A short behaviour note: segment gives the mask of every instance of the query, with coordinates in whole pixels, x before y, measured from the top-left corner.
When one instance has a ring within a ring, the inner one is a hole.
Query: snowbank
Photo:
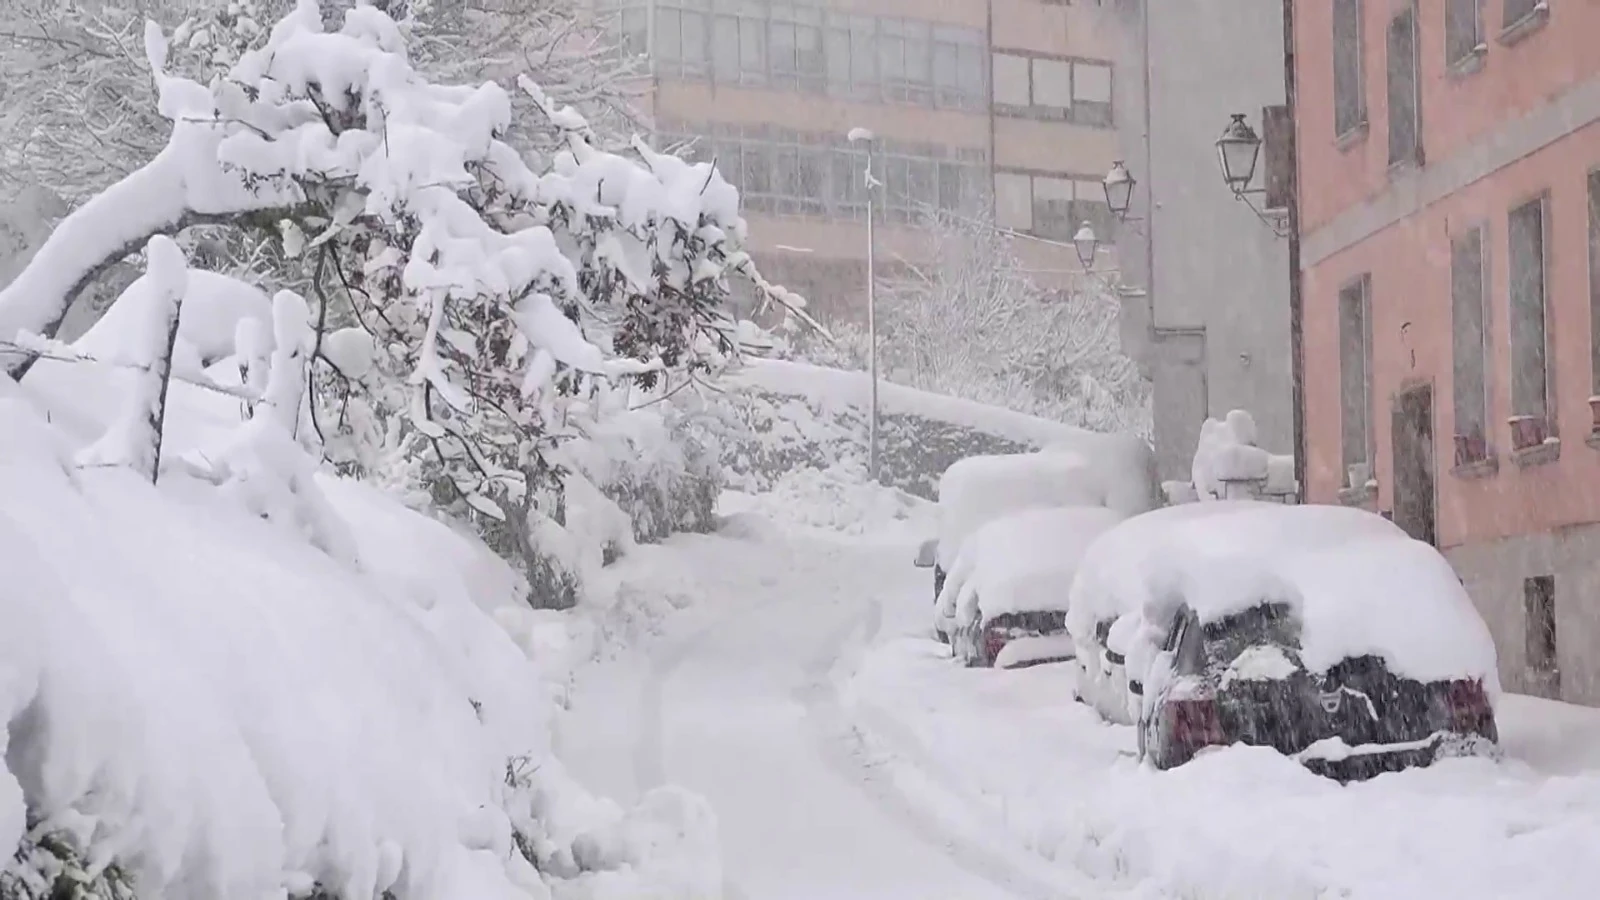
[[[1504,760],[1457,758],[1344,786],[1318,776],[1270,749],[1242,746],[1211,751],[1187,765],[1164,772],[1137,764],[1133,728],[1105,724],[1087,705],[1072,702],[1073,667],[1049,666],[1006,672],[954,668],[928,639],[896,637],[870,650],[845,693],[854,721],[890,759],[928,772],[915,802],[930,809],[959,805],[972,829],[1003,832],[1082,883],[1073,896],[1182,897],[1188,900],[1450,898],[1454,900],[1583,900],[1600,880],[1600,860],[1590,850],[1600,839],[1600,760],[1583,742],[1600,733],[1600,712],[1508,695],[1499,706]],[[907,622],[921,616],[921,601],[906,601]]]
[[[1124,519],[1121,513],[1103,508],[1086,507],[1034,508],[1003,516],[985,524],[963,543],[958,559],[950,570],[939,598],[941,608],[952,612],[957,627],[966,627],[1007,613],[1067,610],[1073,576],[1086,549],[1101,534]]]

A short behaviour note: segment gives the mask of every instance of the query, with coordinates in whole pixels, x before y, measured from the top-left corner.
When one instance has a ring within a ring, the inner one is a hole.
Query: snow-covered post
[[[306,386],[307,353],[312,337],[308,306],[301,296],[285,289],[274,296],[272,310],[275,344],[258,412],[271,417],[291,437],[300,438],[299,427]]]
[[[147,245],[148,302],[135,323],[134,334],[130,335],[132,354],[137,365],[128,399],[118,418],[100,439],[83,451],[79,462],[89,466],[128,466],[155,484],[158,476],[168,387],[182,301],[187,291],[188,269],[183,253],[171,238],[160,235],[151,238]]]

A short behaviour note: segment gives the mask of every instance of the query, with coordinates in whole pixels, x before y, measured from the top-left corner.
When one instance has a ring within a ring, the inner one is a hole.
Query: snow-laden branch
[[[130,373],[129,396],[119,415],[100,438],[82,451],[78,461],[85,466],[127,466],[154,483],[159,471],[168,386],[171,372],[173,347],[177,337],[181,303],[187,291],[188,265],[176,243],[162,235],[150,239],[147,252],[151,302],[142,308],[146,314],[136,321],[129,339],[136,354],[146,362],[143,368]]]

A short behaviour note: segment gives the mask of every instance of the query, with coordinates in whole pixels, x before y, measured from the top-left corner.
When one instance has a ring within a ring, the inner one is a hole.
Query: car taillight
[[[984,632],[984,646],[986,658],[992,662],[996,659],[1007,643],[1007,637],[1004,632],[998,629],[989,629]]]
[[[1493,712],[1486,692],[1479,680],[1459,680],[1449,683],[1447,698],[1452,730],[1461,733],[1484,733],[1488,723],[1492,722]]]
[[[1188,755],[1203,747],[1223,744],[1225,740],[1215,699],[1187,699],[1183,700],[1170,700],[1166,703],[1170,711],[1172,726],[1171,736],[1175,745],[1186,750]]]

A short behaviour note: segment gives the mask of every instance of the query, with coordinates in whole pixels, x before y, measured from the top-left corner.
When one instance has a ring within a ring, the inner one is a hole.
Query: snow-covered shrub
[[[910,262],[880,281],[877,318],[880,375],[908,386],[1014,410],[1095,431],[1121,431],[1148,436],[1151,429],[1150,389],[1134,362],[1120,351],[1118,332],[1121,305],[1110,285],[1086,276],[1067,289],[1052,289],[1040,283],[1018,256],[1010,238],[991,223],[933,211],[923,224],[926,263]],[[841,358],[864,367],[867,343],[859,327],[833,323],[838,342],[802,341],[803,360],[835,367]]]
[[[406,31],[377,6],[348,9],[339,31],[326,31],[316,2],[301,0],[260,46],[244,52],[209,87],[168,70],[173,42],[152,24],[145,31],[147,56],[173,136],[156,157],[68,216],[0,299],[0,341],[31,332],[50,337],[80,288],[133,241],[202,222],[273,233],[286,257],[305,260],[318,295],[312,381],[323,395],[312,410],[341,409],[342,462],[353,472],[383,468],[388,479],[475,523],[532,577],[549,567],[534,545],[545,520],[563,526],[563,474],[556,445],[575,434],[571,409],[608,381],[633,378],[648,390],[665,372],[715,368],[737,349],[739,330],[724,312],[731,271],[749,277],[766,298],[795,307],[799,299],[764,282],[740,247],[746,231],[736,192],[711,166],[660,155],[636,139],[628,156],[602,151],[581,114],[555,104],[529,79],[519,84],[559,151],[525,160],[501,138],[514,126],[510,96],[498,84],[448,86],[431,83],[408,59]],[[323,337],[352,326],[371,335],[370,367],[362,378],[343,371]],[[8,371],[25,372],[34,355],[0,350]]]

